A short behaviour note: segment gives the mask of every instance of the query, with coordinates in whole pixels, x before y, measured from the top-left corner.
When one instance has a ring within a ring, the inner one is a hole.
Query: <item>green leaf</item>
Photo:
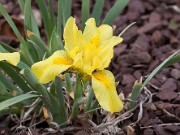
[[[31,25],[31,0],[26,0],[25,3],[24,7],[25,5],[24,10],[24,18],[25,16],[24,20],[24,24],[25,28],[24,26],[25,30],[26,33],[27,30],[31,30],[32,32]]]
[[[167,67],[176,63],[179,63],[180,61],[180,54],[177,54],[169,60],[163,67],[163,68]],[[179,51],[180,53],[180,50]]]
[[[54,31],[52,33],[49,45],[49,50],[50,48],[51,53],[53,53],[58,50],[62,50],[64,48],[63,45],[63,44],[58,34],[56,33],[56,29],[54,29]]]
[[[61,9],[62,15],[63,25],[64,27],[67,20],[70,16],[71,14],[72,0],[61,0],[62,1],[61,6],[62,11]]]
[[[51,104],[49,95],[47,91],[46,87],[42,86],[44,85],[39,84],[37,79],[33,74],[30,69],[24,69],[19,72],[24,76],[26,80],[33,89],[37,91],[41,96],[42,94],[42,97],[41,97],[43,101],[43,102],[48,109],[50,109]]]
[[[91,106],[94,96],[95,96],[94,93],[93,89],[91,88],[89,93],[88,98],[85,109],[84,108],[85,112],[89,110]]]
[[[43,52],[44,55],[47,51],[47,55],[50,56],[51,54],[46,45],[42,40],[42,39],[38,37],[34,32],[33,34],[31,34],[28,36],[30,40],[28,41],[39,47]]]
[[[78,108],[83,101],[84,103],[84,97],[82,97],[83,95],[83,86],[81,78],[78,74],[76,77],[76,82],[74,90],[74,101],[72,109],[72,115],[71,113],[72,117],[76,117],[78,113],[79,109]]]
[[[77,116],[79,111],[78,109],[80,105],[84,103],[85,102],[85,98],[83,97],[79,98],[76,98],[74,101],[74,103],[72,109],[71,117],[73,118]]]
[[[0,72],[0,79],[1,81],[8,90],[9,90],[12,94],[14,90],[20,93],[22,93],[22,91],[17,88],[14,84],[13,85],[11,81],[10,83],[10,79],[9,81],[5,76],[5,75]]]
[[[0,95],[5,95],[8,91],[7,92],[6,88],[2,82],[0,80]]]
[[[110,9],[105,18],[103,21],[103,24],[107,24],[111,25],[117,16],[121,13],[128,3],[129,0],[117,0],[111,9]]]
[[[144,88],[148,83],[154,76],[156,73],[157,75],[157,71],[158,72],[165,66],[169,66],[170,64],[174,64],[174,62],[178,62],[180,60],[178,59],[176,60],[178,61],[173,61],[173,63],[171,63],[173,59],[173,57],[177,55],[178,52],[179,54],[180,50],[179,50],[177,51],[171,55],[166,59],[157,67],[155,68],[144,82],[140,90],[140,91],[144,89]],[[179,58],[180,57],[175,57],[178,58]],[[169,65],[168,63],[169,61]]]
[[[9,52],[17,52],[17,50],[16,50],[10,46],[2,42],[0,42],[0,51],[2,52],[6,52],[4,53]]]
[[[95,18],[97,24],[99,24],[101,18],[99,17],[101,17],[104,4],[104,0],[96,0],[96,2],[92,12],[92,17]]]
[[[47,36],[49,42],[51,34],[53,30],[53,29],[50,28],[52,27],[50,21],[51,21],[49,16],[47,8],[44,0],[36,0],[37,3],[39,8],[40,8],[40,10],[42,17],[43,21]]]
[[[129,109],[133,109],[134,108],[136,104],[135,101],[137,101],[138,96],[139,97],[141,86],[142,88],[142,81],[138,81],[140,82],[136,81],[134,84],[132,92],[130,99],[133,101],[131,103],[130,101],[129,108]]]
[[[81,9],[82,13],[82,31],[84,29],[85,25],[85,23],[89,17],[90,5],[90,0],[82,0],[82,11]]]
[[[31,9],[31,5],[27,3],[30,3],[29,0],[23,1],[25,0],[18,0],[18,2],[20,6],[22,12],[24,13],[25,17],[27,16],[25,15],[27,11],[28,14],[31,13],[30,18],[31,16],[30,21],[30,25],[27,27],[30,29],[27,29],[31,31],[40,37],[40,35],[38,27],[34,16]],[[26,19],[24,20],[26,21]],[[26,24],[28,23],[24,23]],[[25,31],[26,33],[26,30]]]
[[[0,111],[4,109],[17,103],[30,98],[37,97],[40,95],[31,94],[28,93],[18,96],[12,98],[4,101],[0,103]]]
[[[19,74],[19,71],[15,70],[15,67],[14,67],[9,64],[5,62],[1,61],[0,64],[0,66],[11,78],[21,89],[23,92],[29,92],[33,90],[27,85],[27,84],[23,77]]]
[[[82,97],[83,93],[83,86],[81,78],[78,74],[76,77],[76,82],[74,90],[74,97],[75,99],[78,98]]]
[[[32,58],[27,46],[25,46],[22,44],[20,44],[20,48],[21,52],[20,51],[21,55],[21,58],[23,55],[24,60],[23,58],[23,63],[24,61],[27,65],[31,66],[34,62],[33,58]]]
[[[29,40],[27,43],[27,47],[29,51],[30,55],[32,58],[34,62],[38,62],[38,61],[42,60],[43,55],[40,54],[42,54],[42,50],[40,50],[36,44],[35,46],[33,42],[32,44]]]
[[[66,89],[68,92],[72,92],[73,90],[73,85],[72,87],[71,79],[69,73],[66,73],[65,76]]]
[[[140,80],[140,83],[135,83],[132,93],[131,98],[133,101],[137,101],[138,96],[139,98],[140,93],[149,82],[154,76],[156,74],[162,69],[170,65],[170,64],[174,64],[175,63],[180,62],[180,59],[177,59],[180,57],[178,53],[179,53],[180,50],[177,51],[171,55],[166,59],[158,66],[152,71],[148,77],[144,82],[142,85]],[[130,103],[129,108],[131,109],[135,107],[135,103],[131,102]]]
[[[63,25],[62,15],[63,11],[62,13],[62,0],[58,0],[58,7],[57,20],[57,33],[61,39],[62,33],[62,23]]]
[[[54,14],[52,2],[54,1],[50,0],[49,0],[48,4],[49,2],[48,7],[49,11],[49,15],[50,19],[49,17],[50,21],[51,30],[53,30],[56,24],[55,21],[55,15]]]
[[[59,77],[56,77],[55,80],[55,89],[58,97],[58,101],[59,107],[58,106],[59,111],[60,123],[58,124],[62,124],[67,122],[67,117],[65,103],[64,95],[63,94],[62,83]]]

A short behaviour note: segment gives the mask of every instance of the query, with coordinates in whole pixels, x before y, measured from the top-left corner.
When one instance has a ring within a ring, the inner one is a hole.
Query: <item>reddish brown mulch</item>
[[[153,69],[157,66],[171,54],[180,48],[180,4],[179,0],[130,0],[129,4],[122,14],[115,20],[114,25],[116,29],[115,34],[119,34],[126,26],[133,22],[137,22],[123,35],[124,40],[123,43],[115,47],[115,55],[109,68],[114,74],[119,83],[117,87],[118,92],[123,92],[127,99],[132,90],[133,83],[142,76],[145,78],[151,73]],[[127,134],[131,135],[135,134],[140,135],[180,135],[180,67],[180,63],[177,63],[163,70],[156,75],[155,76],[148,85],[146,90],[142,92],[141,98],[144,98],[149,90],[152,97],[152,101],[148,101],[150,98],[144,103],[141,109],[139,107],[133,111],[133,115],[127,119],[120,122],[119,127],[124,131],[117,134]],[[20,14],[20,10],[14,2],[1,0],[8,10],[9,14],[16,16]],[[72,14],[77,18],[78,23],[80,23],[79,17],[81,13],[81,4],[80,0],[73,0],[73,10]],[[17,45],[17,41],[12,38],[8,38],[0,32],[0,40],[12,45],[13,46]],[[88,134],[87,129],[83,127],[83,121],[81,117],[76,123],[82,126],[82,129],[77,129],[75,135]],[[104,15],[114,2],[115,1],[106,0],[105,4]],[[9,134],[9,128],[0,128],[0,134]],[[43,129],[33,129],[30,131],[34,134],[39,134],[43,133]],[[17,134],[26,134],[21,131]],[[94,4],[94,0],[90,2]],[[2,23],[2,16],[0,20]],[[133,125],[129,126],[131,122]],[[97,120],[95,123],[98,124]]]

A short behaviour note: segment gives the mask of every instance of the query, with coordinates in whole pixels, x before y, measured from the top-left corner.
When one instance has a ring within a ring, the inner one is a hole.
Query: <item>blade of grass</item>
[[[84,103],[85,102],[85,98],[83,97],[79,98],[76,98],[74,101],[72,109],[71,117],[73,118],[77,116],[79,111],[78,109],[80,105]]]
[[[175,57],[178,58],[175,56],[179,56],[176,54],[178,54],[180,50],[177,51],[171,55],[166,59],[157,67],[152,71],[148,77],[144,82],[142,85],[137,85],[136,89],[134,90],[133,88],[132,94],[130,98],[134,101],[137,101],[137,97],[138,98],[140,93],[148,83],[154,76],[158,72],[166,66],[170,66],[168,65],[171,64],[173,64],[180,61],[179,59],[175,59],[175,62],[173,59]],[[135,104],[131,102],[130,101],[130,106],[129,104],[130,109],[134,108],[135,106]],[[172,63],[169,61],[171,61],[173,60],[173,62]]]
[[[50,0],[48,2],[48,7],[49,11],[48,9],[49,13],[49,19],[52,21],[49,22],[51,27],[52,32],[53,31],[55,26],[56,26],[55,19],[55,15],[54,14],[52,2],[54,1]]]
[[[83,102],[84,98],[83,96],[82,98],[83,92],[83,86],[81,78],[78,74],[76,77],[76,82],[74,90],[74,101],[72,109],[72,114],[71,115],[72,117],[76,117],[79,111],[79,105]]]
[[[5,76],[5,75],[0,72],[0,79],[1,81],[12,94],[14,90],[20,93],[22,93],[22,91],[17,88],[14,84],[11,84],[13,83],[9,81]]]
[[[28,93],[18,96],[12,98],[4,101],[0,103],[0,111],[4,109],[17,103],[30,98],[37,97],[40,95],[31,94]]]
[[[42,60],[43,54],[41,58],[42,50],[37,47],[37,45],[35,45],[32,43],[28,41],[27,43],[27,47],[32,58],[34,62],[38,62],[38,61]]]
[[[10,46],[0,41],[0,45],[2,49],[3,47],[4,51],[1,52],[17,52],[17,50],[16,50]],[[1,50],[1,49],[0,48],[0,50]]]
[[[90,4],[90,0],[82,0],[82,7],[81,11],[82,17],[82,28],[81,26],[82,30],[84,29],[86,20],[89,18]]]
[[[89,93],[87,103],[86,101],[86,106],[84,110],[85,112],[88,111],[91,106],[94,96],[94,92],[92,88],[91,88]]]
[[[167,67],[176,63],[179,63],[180,61],[180,54],[177,54],[169,60],[163,67],[163,68]],[[179,51],[180,53],[180,50]]]
[[[9,64],[5,62],[1,61],[0,64],[0,66],[11,78],[21,89],[23,92],[29,92],[33,90],[29,87],[28,86],[26,82],[23,77],[19,74],[19,72],[15,70],[15,68]]]
[[[62,10],[61,9],[62,15],[62,21],[63,19],[62,23],[63,21],[63,27],[64,27],[67,20],[70,16],[71,14],[72,0],[62,0],[61,8]]]
[[[78,98],[82,97],[83,91],[83,85],[80,77],[78,76],[80,75],[77,75],[76,80],[76,82],[74,90],[74,97],[75,99]]]
[[[57,33],[59,36],[61,40],[62,32],[62,22],[63,24],[62,19],[62,12],[63,14],[62,9],[62,0],[58,0],[58,7],[57,20]]]
[[[25,16],[24,20],[24,24],[25,32],[28,30],[31,30],[32,32],[31,23],[31,0],[26,0],[25,3],[24,7],[25,5],[24,10],[24,18]]]
[[[45,103],[46,108],[50,109],[51,104],[48,92],[47,91],[46,87],[42,86],[44,85],[39,84],[37,79],[33,74],[30,69],[24,69],[19,72],[25,77],[25,78],[28,83],[33,89],[34,90],[35,90],[41,95],[43,96],[41,97],[43,101],[44,105]]]
[[[30,53],[27,47],[22,44],[20,44],[20,48],[21,52],[20,51],[21,55],[22,56],[23,56],[25,62],[26,60],[26,64],[30,66],[34,63],[34,61],[30,54]]]
[[[32,33],[28,35],[28,36],[30,40],[27,40],[30,42],[39,47],[43,52],[44,53],[46,53],[47,51],[47,55],[50,56],[51,54],[51,53],[44,42],[43,42],[41,38],[36,35],[35,33]]]
[[[129,98],[133,101],[137,101],[137,99],[139,96],[140,90],[142,86],[142,81],[140,80],[141,81],[136,81],[134,84],[131,97]],[[129,107],[129,109],[133,109],[135,107],[136,103],[134,102],[130,102]]]
[[[63,49],[63,44],[59,36],[56,32],[56,29],[54,29],[54,31],[52,33],[49,45],[49,48],[51,52],[52,53],[56,52],[55,51]]]
[[[105,24],[107,24],[112,25],[112,24],[115,19],[123,10],[128,3],[129,0],[117,0],[111,9],[110,9],[102,23]]]
[[[101,17],[104,4],[104,0],[96,0],[96,2],[92,12],[92,17],[95,18],[97,24],[99,24],[101,18],[99,17]]]
[[[18,0],[18,2],[20,6],[21,10],[25,16],[26,11],[27,12],[31,13],[31,21],[30,19],[31,22],[29,28],[28,26],[29,30],[30,30],[34,33],[36,33],[36,35],[40,37],[40,35],[38,27],[34,16],[31,9],[31,6],[27,4],[25,4],[25,2],[28,3],[28,1],[20,0]],[[28,9],[24,7],[26,7],[30,8]],[[25,6],[26,5],[28,6]],[[26,22],[26,19],[25,20]],[[25,31],[26,33],[26,30]]]
[[[180,50],[177,51],[171,55],[160,64],[159,66],[155,68],[144,82],[140,90],[141,92],[147,84],[152,78],[152,76],[153,78],[156,73],[157,75],[157,71],[158,72],[170,61],[172,60],[170,59],[174,59],[173,58],[176,54],[180,52]]]
[[[59,112],[60,119],[60,123],[58,124],[62,124],[67,122],[67,115],[66,111],[65,102],[64,95],[63,94],[62,83],[59,77],[56,77],[55,80],[55,89],[56,91],[58,96],[59,110],[60,114]]]
[[[65,76],[66,89],[68,92],[72,92],[73,90],[73,85],[72,87],[71,79],[69,73],[66,73]]]
[[[7,92],[8,94],[8,92],[4,84],[0,81],[0,93],[1,95],[5,95]]]
[[[51,29],[52,25],[51,27],[50,20],[51,22],[49,15],[46,5],[44,0],[38,0],[36,1],[40,10],[42,17],[43,21],[47,36],[49,42],[51,34],[53,29]]]

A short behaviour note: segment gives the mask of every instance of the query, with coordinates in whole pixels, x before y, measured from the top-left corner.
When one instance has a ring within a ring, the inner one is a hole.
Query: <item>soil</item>
[[[180,0],[130,0],[128,5],[122,13],[117,18],[114,22],[113,25],[115,29],[115,35],[119,34],[124,28],[133,22],[137,22],[123,34],[123,43],[115,47],[114,51],[115,51],[114,57],[109,68],[114,74],[116,79],[119,83],[117,87],[118,92],[124,96],[125,108],[121,113],[109,116],[109,118],[118,118],[114,121],[106,119],[107,113],[102,114],[100,110],[92,120],[95,125],[87,123],[87,116],[82,114],[73,122],[75,126],[71,129],[67,127],[62,130],[66,134],[84,135],[88,134],[103,133],[111,132],[113,134],[124,135],[122,134],[135,135],[180,135],[180,63],[177,63],[162,70],[151,80],[146,89],[142,92],[136,109],[130,112],[128,112],[126,105],[127,99],[129,98],[134,82],[142,77],[145,79],[153,70],[157,66],[171,54],[179,49],[180,49]],[[4,30],[3,17],[0,15],[0,40],[14,47],[18,47],[18,41],[12,33],[8,33]],[[21,13],[16,0],[15,2],[4,0],[0,0],[0,2],[4,4],[9,14],[13,16],[20,17]],[[9,116],[3,116],[0,120],[0,135],[10,134],[12,124],[6,122],[10,120]],[[73,4],[72,15],[76,17],[79,24],[80,24],[81,8],[81,0],[73,0]],[[30,132],[34,135],[44,134],[46,131],[43,126],[39,128],[24,130],[15,131],[17,135],[23,135]],[[114,4],[115,0],[106,0],[103,12],[104,17],[108,10]],[[116,127],[106,125],[112,122],[116,122],[119,121]],[[57,1],[53,1],[55,6],[55,11],[57,8]],[[43,26],[40,24],[42,34],[44,33]],[[94,0],[91,1],[91,7],[94,3]],[[24,24],[18,23],[21,28]],[[54,133],[55,134],[62,134],[62,132]],[[33,8],[36,8],[35,3]],[[104,119],[106,122],[102,123]]]

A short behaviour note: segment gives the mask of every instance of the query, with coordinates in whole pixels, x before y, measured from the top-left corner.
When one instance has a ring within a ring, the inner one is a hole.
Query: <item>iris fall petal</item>
[[[20,54],[18,52],[14,52],[12,53],[0,53],[0,61],[3,61],[4,60],[11,64],[15,66],[17,66],[18,62],[19,64],[20,58]]]
[[[122,110],[123,106],[123,105],[117,93],[115,84],[115,80],[113,75],[110,71],[106,70],[101,70],[103,71],[98,71],[92,74],[92,87],[93,87],[96,98],[103,109],[110,112],[118,112]]]
[[[38,78],[40,83],[44,84],[49,82],[55,79],[55,77],[59,75],[61,73],[65,71],[70,67],[72,66],[73,62],[73,61],[68,55],[66,51],[62,50],[54,52],[54,54],[45,60],[38,62],[31,66],[33,67],[31,68],[36,77]]]

